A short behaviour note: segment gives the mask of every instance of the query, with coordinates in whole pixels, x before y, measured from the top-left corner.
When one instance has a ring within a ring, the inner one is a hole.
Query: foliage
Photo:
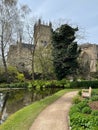
[[[85,115],[78,112],[75,113],[74,112],[70,118],[71,124],[70,124],[72,128],[72,130],[77,127],[82,127],[83,129],[83,130],[87,128],[89,128],[90,123],[89,122],[91,118],[92,117],[88,116],[86,117]]]
[[[51,53],[52,48],[51,44],[46,44],[48,45],[43,46],[45,45],[41,45],[37,47],[36,47],[34,59],[35,69],[34,67],[35,71],[36,72],[41,73],[41,78],[43,79],[47,79],[45,80],[50,79],[51,79],[51,75],[53,77],[54,76],[53,63],[52,58],[53,60]]]
[[[17,77],[18,81],[24,81],[25,79],[24,75],[21,73],[17,73],[16,79]]]
[[[76,42],[72,42],[75,40],[75,32],[78,31],[78,28],[73,28],[70,26],[66,24],[62,25],[61,24],[60,28],[59,28],[54,31],[53,30],[52,36],[53,52],[53,57],[54,67],[57,78],[61,80],[62,79],[69,75],[73,75],[76,74],[77,69],[78,65],[77,58],[79,54],[80,51],[77,49],[78,47]]]
[[[82,90],[78,90],[80,91],[78,93],[80,97],[82,94]]]
[[[70,87],[73,88],[87,88],[91,87],[94,88],[98,88],[98,80],[86,81],[88,80],[85,80],[81,81],[74,81],[70,83]]]
[[[92,111],[90,107],[85,107],[82,109],[82,113],[89,114],[91,114]]]
[[[84,107],[88,107],[88,106],[87,102],[89,102],[85,100],[83,101],[78,103],[77,106],[81,111]]]
[[[18,83],[5,84],[0,84],[0,88],[27,88],[28,84],[28,82],[20,82]]]
[[[0,83],[3,83],[8,81],[9,83],[12,82],[19,82],[17,81],[21,82],[19,81],[24,81],[25,79],[23,74],[18,72],[19,71],[15,68],[17,67],[8,66],[8,77],[6,81],[6,73],[4,72],[4,68],[0,68],[1,69],[0,74]]]
[[[92,92],[92,96],[98,96],[98,92],[97,89],[94,89]]]
[[[98,101],[98,95],[94,96],[92,96],[91,99],[91,101]]]
[[[89,100],[83,99],[82,101],[77,104],[74,104],[71,108],[69,113],[70,119],[70,125],[72,130],[79,130],[77,129],[82,130],[97,130],[98,128],[98,110],[91,110],[91,108],[89,106],[89,102],[91,102],[90,98]],[[97,92],[96,90],[96,93],[94,92],[95,95]]]
[[[79,96],[75,96],[73,99],[73,103],[75,104],[79,104],[77,103],[81,102],[81,98]]]
[[[91,115],[98,116],[98,110],[93,110],[91,114]]]

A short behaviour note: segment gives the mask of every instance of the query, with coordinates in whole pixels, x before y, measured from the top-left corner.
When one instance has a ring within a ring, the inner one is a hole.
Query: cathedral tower
[[[38,44],[36,45],[38,46],[42,45],[45,46],[51,43],[51,34],[52,26],[51,21],[48,25],[43,23],[42,25],[40,18],[36,24],[35,23],[34,30],[34,44]]]

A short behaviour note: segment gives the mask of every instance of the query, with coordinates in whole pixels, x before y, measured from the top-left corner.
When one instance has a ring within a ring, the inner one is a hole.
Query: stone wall
[[[11,45],[9,49],[7,60],[8,65],[17,67],[20,71],[24,71],[22,70],[26,69],[28,70],[31,71],[31,60],[32,58],[31,53],[31,49],[33,49],[33,46],[29,44],[21,43],[22,44],[18,43],[17,45]]]
[[[86,68],[85,64],[86,66],[87,61],[89,64],[90,65],[86,67],[89,67],[90,68],[90,72],[96,72],[97,70],[97,66],[98,52],[98,46],[94,44],[84,44],[80,46],[82,50],[80,55],[82,62],[83,60],[83,64]]]

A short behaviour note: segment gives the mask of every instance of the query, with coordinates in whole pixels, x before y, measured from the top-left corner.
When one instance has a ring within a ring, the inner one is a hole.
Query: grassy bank
[[[41,100],[34,103],[26,107],[25,107],[12,115],[7,119],[7,121],[0,126],[0,130],[29,130],[29,129],[31,125],[34,120],[43,109],[56,100],[65,93],[73,90],[69,89],[65,89],[67,90],[62,90],[58,92],[53,95]]]

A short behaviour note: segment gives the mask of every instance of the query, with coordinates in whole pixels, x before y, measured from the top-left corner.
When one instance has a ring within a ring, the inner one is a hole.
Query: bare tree
[[[15,42],[20,36],[20,35],[22,36],[23,29],[21,28],[23,28],[22,23],[23,25],[23,21],[25,17],[26,13],[28,13],[29,10],[28,9],[26,5],[23,5],[19,10],[17,7],[17,0],[1,0],[0,3],[0,46],[1,52],[0,56],[1,55],[4,68],[6,77],[7,80],[8,78],[8,72],[6,58],[9,45],[14,42],[15,44]]]
[[[37,21],[37,19],[38,18],[35,17],[31,18],[29,22],[27,22],[26,29],[25,31],[27,35],[27,39],[28,39],[30,45],[31,43],[32,47],[30,48],[31,58],[28,59],[31,61],[31,69],[32,73],[31,71],[32,75],[32,80],[34,80],[34,60],[35,52],[37,44],[37,42],[40,36],[36,38],[36,41],[34,41],[34,26]]]
[[[15,1],[12,0],[12,1],[1,0],[0,3],[0,43],[1,55],[4,68],[6,76],[6,78],[8,77],[7,74],[8,73],[6,59],[6,49],[7,49],[9,44],[11,43],[13,30],[13,25],[15,24],[13,24],[15,20],[16,16],[16,12],[15,9],[16,11]]]
[[[50,33],[49,35],[51,35],[51,22],[49,25],[46,26],[49,27],[50,25],[50,30],[47,30],[48,31],[47,33],[46,31],[45,27],[43,31],[43,29],[44,25],[42,23],[41,25],[41,20],[33,17],[33,20],[30,21],[32,22],[27,25],[27,32],[29,39],[30,40],[28,40],[31,45],[32,43],[33,48],[31,48],[31,57],[33,57],[29,60],[31,60],[32,68],[32,78],[34,81],[34,74],[35,72],[42,73],[42,75],[45,75],[48,71],[50,67],[51,69],[51,64],[49,67],[49,65],[52,61],[50,60],[52,60],[50,55],[51,47],[50,43],[51,41],[49,37],[47,38],[46,38],[48,34],[48,33],[49,31]],[[41,38],[43,40],[43,44],[41,40]],[[37,66],[39,67],[37,70]],[[47,41],[48,39],[48,43]]]

